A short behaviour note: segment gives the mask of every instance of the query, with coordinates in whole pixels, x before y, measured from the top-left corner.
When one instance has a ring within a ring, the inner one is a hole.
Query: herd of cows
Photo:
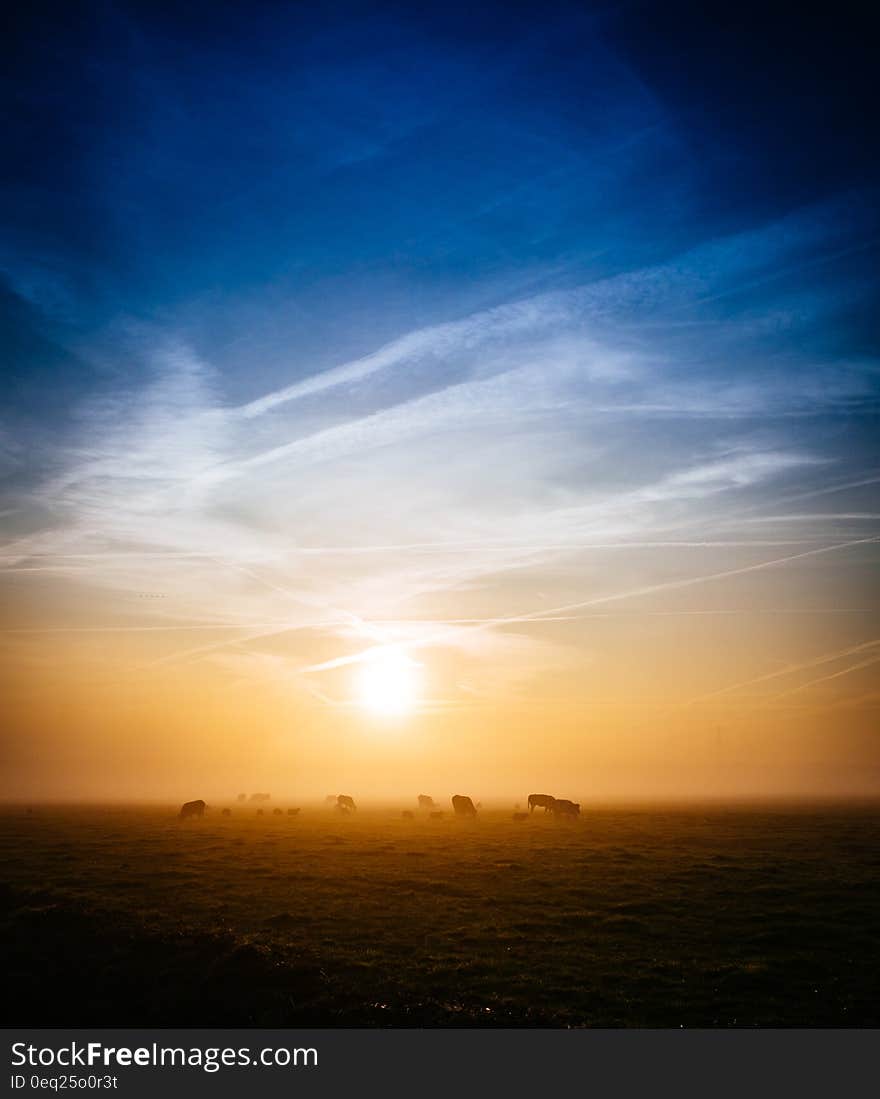
[[[566,799],[559,799],[547,794],[530,794],[528,798],[529,812],[533,812],[535,808],[543,808],[545,813],[549,812],[559,816],[566,816],[577,817],[580,813],[580,804]]]
[[[535,793],[528,796],[529,813],[517,811],[513,813],[513,819],[519,821],[527,819],[537,807],[558,817],[577,817],[580,813],[580,804],[546,794]],[[357,812],[357,807],[351,795],[327,795],[325,806],[344,816]],[[454,795],[451,800],[454,814],[459,817],[476,817],[482,803],[475,804],[469,796]],[[178,815],[180,820],[204,817],[208,807],[204,800],[199,799],[184,803]],[[431,819],[441,819],[444,814],[436,805],[432,796],[420,794],[417,799],[419,809],[428,812]],[[267,793],[250,794],[239,794],[237,801],[258,803],[270,800],[271,795]],[[415,814],[409,810],[402,810],[403,819],[413,819]],[[297,816],[300,808],[288,808],[287,816]],[[273,815],[284,816],[284,810],[274,807]],[[229,817],[232,811],[228,808],[222,808],[221,815]],[[265,814],[264,808],[256,808],[257,816]]]

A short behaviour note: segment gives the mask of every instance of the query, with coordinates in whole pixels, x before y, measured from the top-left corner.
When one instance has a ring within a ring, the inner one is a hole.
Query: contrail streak
[[[60,626],[8,628],[0,629],[0,635],[12,634],[21,635],[33,634],[92,633],[122,633],[234,630],[271,629],[279,623],[249,623],[243,624],[209,623],[210,624],[166,625],[140,626],[136,625],[102,626]]]
[[[274,624],[269,629],[259,627],[258,631],[243,637],[230,639],[169,654],[145,666],[152,667],[211,652],[227,647],[308,628],[326,628],[340,622],[353,626],[366,636],[381,639],[383,635],[379,631],[351,612],[329,607],[319,600],[309,600],[233,561],[212,555],[206,554],[204,558],[223,568],[229,568],[241,573],[250,579],[312,610],[318,609],[334,616],[330,621]]]
[[[819,656],[807,661],[772,672],[766,673],[748,680],[739,682],[693,698],[683,704],[687,706],[731,692],[778,678],[793,674],[858,653],[877,646],[880,640],[874,640]]]
[[[880,662],[880,653],[841,670],[820,677],[780,693],[766,700],[770,703],[808,689],[818,684],[838,678]]]
[[[216,564],[237,570],[251,579],[293,600],[301,605],[331,613],[339,619],[354,627],[367,636],[380,641],[382,636],[381,632],[354,613],[343,609],[334,607],[321,600],[305,598],[269,580],[250,569],[233,562],[220,558],[212,558]]]
[[[854,488],[864,487],[880,483],[880,475],[874,474],[868,477],[822,488],[802,492],[779,498],[775,503],[788,503],[819,496],[832,494]]]
[[[349,546],[341,545],[294,547],[286,552],[292,556],[327,555],[364,555],[399,552],[507,552],[514,550],[529,552],[607,550],[618,549],[707,548],[767,548],[798,545],[814,545],[824,540],[820,538],[783,539],[646,541],[588,542],[571,541],[554,543],[508,540],[501,542],[478,540],[355,545]]]
[[[164,665],[221,649],[283,634],[312,628],[312,624],[303,624],[287,623],[268,630],[261,626],[258,632],[251,633],[243,637],[239,637],[216,642],[172,653],[148,663],[145,667],[154,667]]]
[[[719,572],[646,586],[625,592],[601,596],[518,615],[494,618],[472,627],[468,632],[477,632],[505,626],[539,620],[547,616],[567,614],[587,607],[679,589],[768,569],[795,561],[860,545],[877,543],[880,538],[870,537],[835,544]],[[357,653],[305,667],[302,672],[318,672],[361,662],[384,648],[408,648],[439,644],[453,636],[458,636],[459,632],[441,631],[415,641],[395,643],[388,646],[375,646]]]

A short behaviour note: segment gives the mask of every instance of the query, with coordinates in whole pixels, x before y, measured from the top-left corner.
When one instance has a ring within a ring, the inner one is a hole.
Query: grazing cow
[[[566,799],[557,799],[553,807],[554,814],[558,816],[566,816],[577,817],[580,813],[580,804]]]
[[[512,819],[515,821],[524,821],[529,819],[529,813],[523,812],[514,812],[512,815]]]
[[[294,816],[298,815],[300,811],[299,807],[295,808],[289,808],[287,812],[289,816]]]
[[[536,807],[542,807],[545,812],[552,812],[555,806],[556,800],[553,796],[545,794],[530,794],[528,797],[529,813],[533,812]]]
[[[429,810],[433,809],[435,804],[433,799],[431,796],[420,794],[418,797],[418,805],[420,809],[425,809]]]
[[[460,816],[475,817],[477,812],[473,802],[470,797],[455,794],[452,798],[452,804],[456,815]]]
[[[231,810],[228,808],[223,808],[222,811],[222,816],[226,817],[230,817],[231,815]]]
[[[414,819],[414,813],[409,810],[403,810],[401,815],[403,819],[410,820]]]
[[[351,811],[356,811],[356,805],[352,797],[345,795],[338,795],[337,800],[337,808],[345,809]]]
[[[192,801],[183,804],[179,814],[179,819],[183,820],[195,817],[203,818],[206,808],[206,802],[200,799]]]
[[[437,820],[443,819],[444,815],[443,811],[433,811],[429,813],[430,819]]]

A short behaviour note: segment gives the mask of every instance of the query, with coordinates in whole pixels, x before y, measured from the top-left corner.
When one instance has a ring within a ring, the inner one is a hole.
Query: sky
[[[794,5],[566,4],[20,4],[6,44],[0,302],[4,380],[0,425],[1,797],[8,799],[221,799],[257,789],[305,799],[343,790],[365,799],[460,793],[502,801],[540,790],[578,799],[860,797],[880,795],[878,566],[878,156],[869,109],[870,35],[853,10],[828,23]]]

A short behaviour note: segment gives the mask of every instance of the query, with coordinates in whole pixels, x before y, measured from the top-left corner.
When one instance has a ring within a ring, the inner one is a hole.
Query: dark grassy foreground
[[[880,810],[608,810],[589,812],[576,825],[542,818],[514,824],[508,813],[484,813],[476,822],[413,820],[378,811],[343,820],[317,808],[298,817],[255,817],[252,810],[178,825],[172,811],[9,809],[0,816],[0,929],[4,1025],[201,1025],[880,1026]]]

